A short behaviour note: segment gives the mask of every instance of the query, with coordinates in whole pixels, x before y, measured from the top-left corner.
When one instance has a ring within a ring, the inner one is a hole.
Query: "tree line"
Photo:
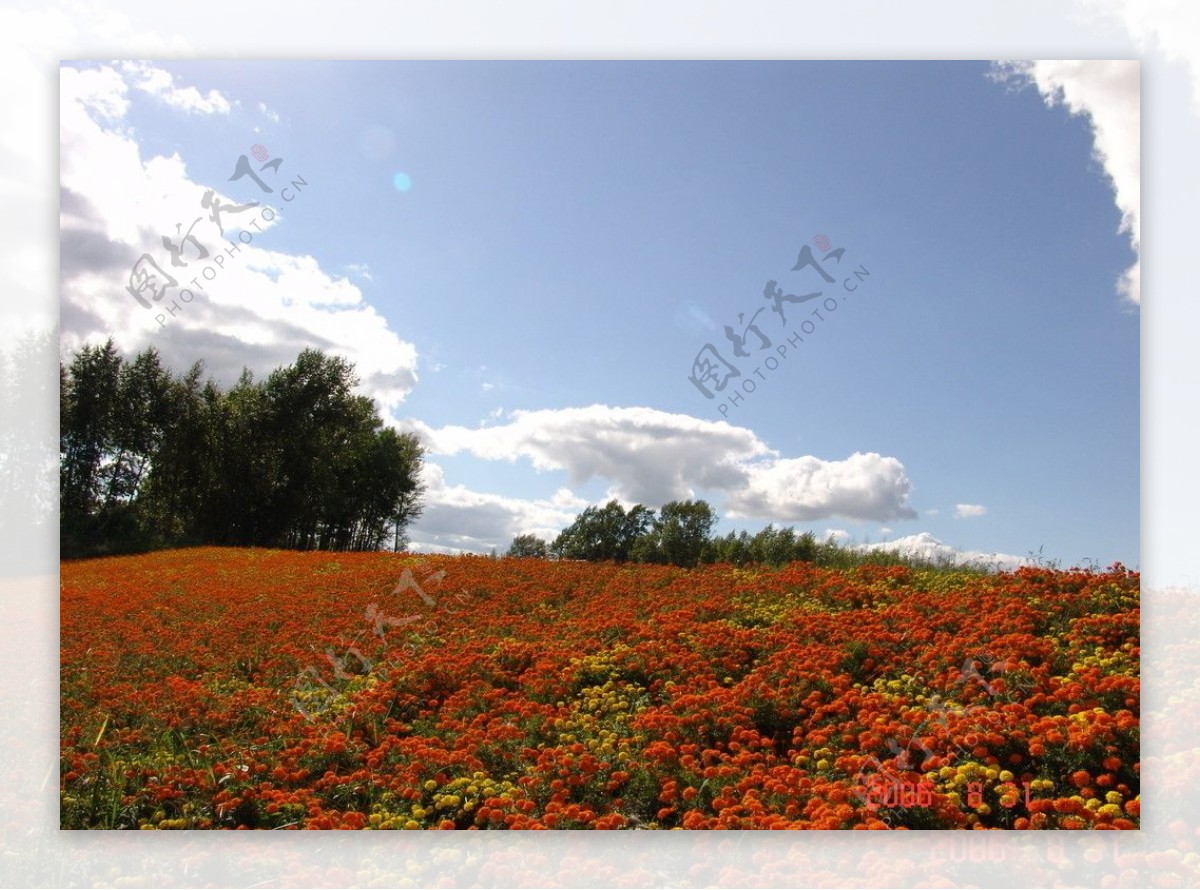
[[[811,532],[797,533],[793,527],[777,528],[772,524],[753,535],[745,531],[714,537],[711,532],[718,518],[712,507],[703,500],[672,501],[657,511],[639,503],[626,511],[615,499],[602,506],[589,506],[550,543],[530,533],[515,536],[506,554],[510,557],[521,557],[666,564],[689,567],[704,563],[783,565],[795,561],[840,565],[887,558],[886,553],[875,556],[858,555],[836,545],[832,538],[821,543]]]
[[[259,546],[298,549],[369,550],[402,545],[407,527],[420,513],[422,449],[416,437],[385,427],[372,399],[352,393],[358,381],[351,362],[306,348],[293,363],[257,381],[247,369],[227,391],[205,377],[201,362],[179,376],[164,368],[156,350],[148,348],[129,361],[120,356],[111,339],[102,346],[84,346],[66,366],[60,361],[60,544],[63,557],[99,555],[187,545]]]

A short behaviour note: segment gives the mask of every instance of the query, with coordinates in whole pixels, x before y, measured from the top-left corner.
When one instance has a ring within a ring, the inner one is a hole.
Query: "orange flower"
[[[197,828],[641,828],[655,811],[661,828],[764,830],[781,829],[1030,828],[1138,826],[1137,573],[1034,570],[965,578],[896,567],[673,567],[451,557],[200,549],[65,563],[61,566],[62,827],[132,828],[188,813]],[[1010,787],[978,813],[945,796],[950,777],[967,759],[1014,774]],[[1075,801],[1033,795],[1024,814],[1021,784],[1041,779],[1063,793],[1122,794],[1122,815],[1098,817]],[[863,804],[863,776],[893,776],[898,788],[916,787],[932,769],[937,789],[918,804],[901,792],[895,806]],[[92,809],[90,792],[119,758],[125,790],[118,806]],[[428,585],[432,605],[413,593],[401,606],[384,604],[403,566]],[[421,614],[420,623],[391,627],[383,638],[364,617],[373,603],[378,616]],[[1048,750],[1077,759],[1075,772],[1057,770]],[[961,681],[966,658],[986,683]],[[954,697],[961,709],[936,707]]]

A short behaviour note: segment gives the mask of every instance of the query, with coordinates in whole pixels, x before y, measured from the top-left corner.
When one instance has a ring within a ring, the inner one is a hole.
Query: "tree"
[[[651,527],[633,543],[630,553],[630,559],[634,562],[648,564],[665,564],[666,560],[661,546],[660,537],[656,529]]]
[[[780,566],[792,561],[796,539],[794,530],[791,526],[777,530],[771,523],[752,538],[750,546],[751,559],[755,562],[775,566]]]
[[[702,555],[702,561],[706,563],[723,563],[739,566],[745,565],[752,562],[751,553],[751,538],[747,531],[743,530],[736,533],[730,532],[725,536],[711,539],[706,546]]]
[[[76,354],[68,369],[60,366],[60,523],[61,545],[64,552],[72,553],[81,541],[96,537],[106,518],[101,509],[104,496],[103,471],[114,450],[122,360],[111,338],[103,346],[85,347]]]
[[[654,511],[639,503],[626,512],[614,498],[602,508],[590,506],[577,516],[576,520],[555,539],[550,548],[551,554],[558,558],[596,561],[611,560],[620,563],[627,561],[636,540],[650,528],[653,522]]]
[[[215,542],[205,529],[220,529],[236,518],[219,503],[225,487],[219,475],[217,456],[221,448],[229,449],[234,440],[225,438],[216,421],[223,395],[213,382],[203,383],[203,364],[197,361],[184,375],[170,379],[164,398],[166,431],[154,457],[153,466],[138,495],[140,521],[160,542],[183,543]]]
[[[100,468],[112,448],[122,360],[110,338],[103,347],[85,347],[77,353],[68,370],[60,367],[60,496],[63,515],[72,517],[91,514],[100,493]]]
[[[772,523],[751,537],[745,530],[709,540],[703,551],[701,561],[707,563],[724,563],[739,565],[754,563],[779,566],[795,561],[818,562],[829,545],[820,544],[810,530],[797,535],[792,527],[777,529]]]
[[[136,356],[133,362],[123,362],[119,369],[110,456],[102,474],[104,509],[112,509],[118,504],[131,504],[137,497],[153,458],[161,447],[168,423],[166,395],[170,386],[170,375],[162,366],[156,350],[149,348]]]
[[[198,363],[178,379],[164,369],[152,348],[126,363],[110,341],[103,347],[84,347],[67,368],[60,363],[60,478],[63,554],[71,555],[195,543],[337,550],[378,549],[399,538],[420,511],[422,449],[415,435],[385,428],[372,399],[353,393],[358,381],[349,361],[309,349],[259,383],[247,369],[227,393],[211,381],[201,386],[202,366]]]
[[[506,557],[521,558],[546,558],[548,554],[548,546],[546,541],[532,534],[523,534],[515,537],[506,553]]]
[[[359,382],[349,361],[307,348],[292,365],[276,370],[261,384],[255,384],[247,372],[229,397],[224,419],[234,443],[224,457],[231,473],[251,474],[256,481],[247,500],[240,491],[228,493],[248,520],[235,534],[237,543],[304,549],[378,549],[390,540],[399,541],[408,525],[419,514],[421,446],[415,436],[384,428],[373,401],[352,391]]]
[[[659,510],[659,517],[654,526],[662,559],[666,562],[678,566],[693,567],[698,564],[717,518],[711,506],[703,500],[672,501]]]

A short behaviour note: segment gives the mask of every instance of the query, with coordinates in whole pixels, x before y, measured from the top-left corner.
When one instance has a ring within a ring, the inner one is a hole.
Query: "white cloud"
[[[1113,184],[1116,204],[1122,215],[1120,231],[1130,235],[1132,248],[1139,257],[1118,281],[1118,292],[1133,303],[1140,304],[1140,62],[1126,60],[1084,60],[1076,61],[1000,62],[993,66],[994,76],[999,80],[1035,84],[1048,106],[1064,104],[1072,115],[1086,115],[1092,124],[1095,156],[1102,164]]]
[[[145,61],[126,61],[120,63],[120,69],[125,78],[133,87],[159,99],[169,106],[191,113],[202,114],[228,114],[232,105],[218,90],[210,90],[205,95],[193,86],[176,87],[174,75]]]
[[[955,518],[970,518],[982,516],[987,513],[987,509],[984,505],[968,504],[955,504]]]
[[[479,420],[477,427],[480,428],[487,427],[503,417],[505,413],[503,407],[496,407],[487,413],[487,415]]]
[[[426,459],[422,469],[422,480],[426,486],[423,511],[411,528],[412,549],[436,552],[485,552],[494,547],[502,552],[518,534],[533,534],[550,542],[565,527],[570,524],[587,503],[564,488],[558,490],[552,498],[528,500],[474,491],[460,485],[446,485],[442,466]]]
[[[433,453],[449,455],[468,453],[486,460],[528,459],[538,471],[567,471],[572,485],[603,478],[611,484],[611,495],[627,504],[642,503],[657,507],[669,501],[695,498],[702,492],[725,493],[725,505],[715,505],[731,518],[754,518],[772,521],[801,521],[835,516],[876,521],[917,516],[906,504],[911,485],[900,462],[894,458],[857,453],[843,460],[825,460],[814,457],[781,458],[752,432],[723,421],[712,421],[641,407],[618,408],[594,405],[580,408],[513,412],[506,423],[473,429],[457,425],[434,429],[413,420],[407,425],[420,434]]]
[[[266,104],[259,101],[258,106],[259,111],[272,122],[277,123],[280,121],[280,117],[278,113],[268,108]]]
[[[1134,39],[1135,44],[1144,52],[1154,45],[1169,62],[1182,62],[1188,69],[1192,84],[1193,110],[1200,115],[1200,46],[1195,37],[1200,31],[1200,5],[1180,0],[1085,0],[1084,4],[1100,15],[1119,20]]]
[[[749,465],[747,485],[728,491],[727,511],[730,518],[768,518],[786,521],[808,521],[835,516],[860,520],[911,519],[918,515],[906,504],[912,487],[900,460],[875,453],[856,453],[841,461],[823,460],[812,456],[777,460]]]
[[[247,366],[259,376],[290,362],[307,346],[352,360],[361,379],[361,391],[377,400],[385,416],[395,410],[416,383],[416,349],[398,336],[349,279],[328,274],[313,256],[271,250],[270,227],[286,224],[280,212],[268,221],[268,204],[235,213],[232,208],[259,200],[251,193],[236,201],[212,187],[223,206],[224,240],[200,203],[209,186],[192,180],[180,156],[143,158],[139,146],[122,127],[130,101],[130,86],[120,67],[101,66],[79,70],[67,66],[61,69],[61,163],[60,276],[62,341],[67,350],[110,337],[127,353],[154,345],[170,365],[183,368],[202,358],[209,373],[228,384]],[[126,290],[132,266],[147,253],[178,283],[161,301],[145,309]],[[194,233],[207,258],[190,242],[179,257],[188,265],[177,269],[162,241],[165,234],[178,243],[196,219]],[[303,213],[303,191],[288,205],[290,213]],[[239,243],[234,233],[239,227],[254,238],[250,243]],[[212,279],[201,276],[207,266]]]
[[[957,565],[986,567],[1002,570],[1013,570],[1027,564],[1027,559],[1007,554],[974,550],[961,550],[946,544],[926,531],[887,542],[853,545],[852,549],[866,552],[873,551],[886,551],[937,562],[953,563]]]

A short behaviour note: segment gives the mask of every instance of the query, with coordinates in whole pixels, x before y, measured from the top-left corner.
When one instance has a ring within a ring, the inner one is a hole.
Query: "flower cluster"
[[[362,634],[362,617],[373,603],[390,615],[388,597],[410,557],[392,554],[203,549],[67,563],[62,566],[61,823],[62,828],[618,829],[731,828],[754,829],[1130,829],[1139,827],[1139,576],[1118,565],[1104,572],[1027,569],[1001,574],[870,566],[835,571],[798,563],[778,569],[707,566],[700,569],[465,557],[425,557],[465,592],[461,608],[430,631],[404,633],[400,650],[387,634]],[[295,678],[352,638],[364,656],[299,689]],[[863,777],[872,768],[897,788]]]

